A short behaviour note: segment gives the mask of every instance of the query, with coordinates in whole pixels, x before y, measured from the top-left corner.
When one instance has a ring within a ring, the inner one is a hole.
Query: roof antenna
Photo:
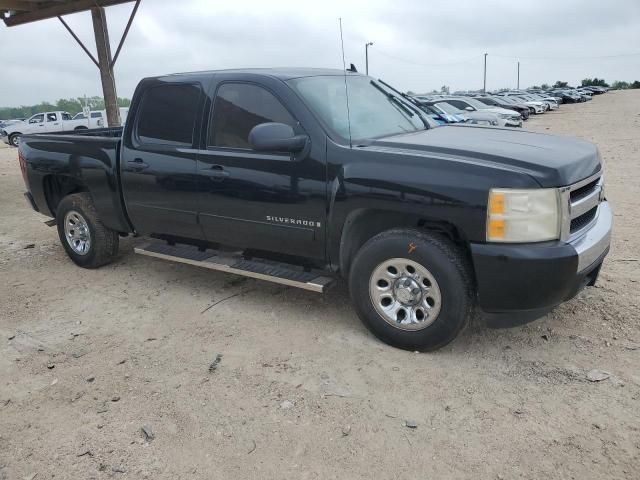
[[[343,36],[342,22],[341,17],[339,18],[340,36],[342,56],[342,60],[344,76],[345,91],[346,99],[347,119],[348,123],[349,143],[350,148],[353,148],[351,130],[350,119],[349,100],[347,78],[347,72],[345,60]],[[355,67],[352,63],[351,66],[355,72]]]

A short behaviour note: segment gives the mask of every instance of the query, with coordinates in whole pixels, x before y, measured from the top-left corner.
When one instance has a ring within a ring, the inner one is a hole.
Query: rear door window
[[[193,143],[194,129],[198,112],[201,91],[199,85],[189,84],[169,84],[151,87],[144,94],[139,109],[136,130],[136,135],[139,142],[144,143],[161,144],[181,146],[191,146]]]
[[[57,115],[56,113],[52,112],[46,114],[47,122],[54,122],[58,120]]]

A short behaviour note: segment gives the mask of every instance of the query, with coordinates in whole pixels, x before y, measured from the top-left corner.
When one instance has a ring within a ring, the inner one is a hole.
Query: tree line
[[[105,110],[104,98],[97,96],[91,97],[79,97],[67,99],[60,99],[54,103],[44,101],[38,104],[29,106],[11,107],[0,107],[0,120],[14,119],[19,118],[27,118],[37,113],[49,111],[65,111],[73,115],[81,112],[85,104],[89,106],[91,110]],[[118,107],[130,107],[131,100],[126,98],[118,98]]]
[[[594,86],[609,87],[615,89],[636,89],[640,88],[640,81],[636,80],[632,82],[620,81],[615,81],[610,84],[603,79],[595,77],[593,78],[586,78],[581,81],[581,86]],[[568,87],[568,82],[560,81],[556,81],[555,84],[551,85],[544,83],[539,86],[533,86],[530,88],[537,88],[546,90],[552,88],[564,88]]]

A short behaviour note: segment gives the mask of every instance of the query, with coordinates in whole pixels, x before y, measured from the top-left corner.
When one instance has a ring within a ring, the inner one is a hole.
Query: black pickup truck
[[[120,235],[145,235],[150,243],[135,248],[138,253],[323,292],[338,276],[346,277],[355,309],[368,328],[383,341],[400,348],[428,350],[446,345],[465,327],[476,305],[489,312],[547,309],[573,297],[584,286],[593,285],[609,249],[612,215],[604,195],[601,160],[596,146],[583,141],[508,129],[472,126],[434,126],[411,100],[381,82],[354,72],[318,69],[246,69],[170,75],[142,80],[137,87],[125,127],[70,134],[23,135],[17,152],[27,188],[26,198],[35,210],[55,219],[61,241],[70,258],[80,266],[94,269],[115,259]]]

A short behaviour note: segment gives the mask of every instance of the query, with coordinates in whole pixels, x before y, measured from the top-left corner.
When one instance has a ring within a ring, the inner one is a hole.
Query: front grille
[[[582,229],[594,220],[596,216],[597,212],[598,206],[592,207],[592,209],[577,217],[572,219],[570,225],[570,233],[572,234]]]
[[[561,238],[569,241],[583,234],[586,229],[595,221],[598,215],[599,207],[602,198],[603,180],[601,176],[595,176],[586,180],[573,185],[565,188],[562,194],[564,209],[561,232]]]
[[[591,182],[577,189],[570,192],[570,199],[572,203],[574,203],[587,196],[593,192],[597,187],[600,179],[596,179]]]

